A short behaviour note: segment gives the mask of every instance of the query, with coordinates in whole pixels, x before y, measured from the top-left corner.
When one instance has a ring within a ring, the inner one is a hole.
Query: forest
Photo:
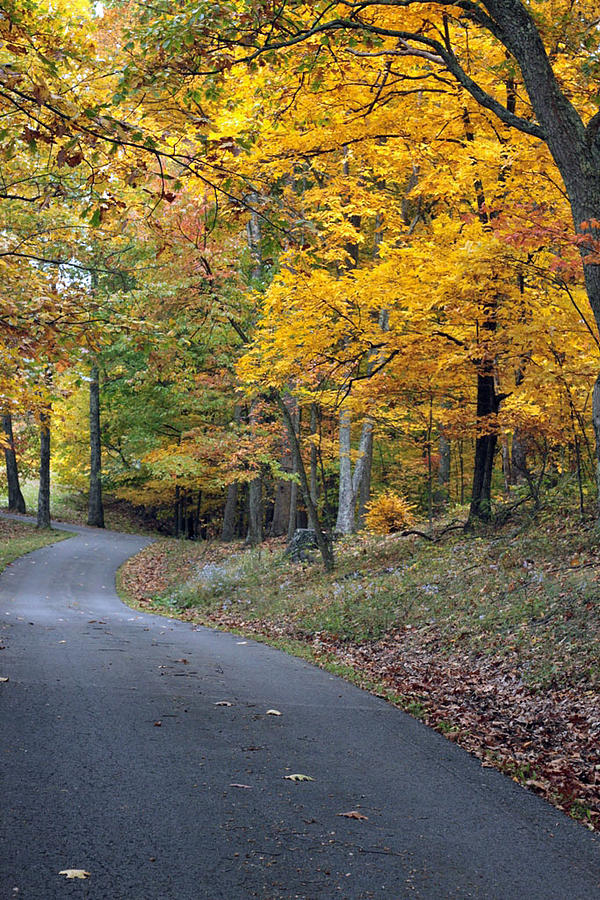
[[[119,591],[133,607],[259,638],[318,663],[398,705],[595,830],[600,826],[598,731],[598,533],[600,469],[600,12],[590,0],[152,0],[3,0],[0,10],[0,439],[5,459],[0,486],[8,511],[37,514],[37,546],[57,538],[45,532],[66,497],[86,524],[163,536],[119,570]],[[0,567],[35,545],[24,522],[0,521]],[[284,548],[300,538],[315,544],[290,559]]]
[[[124,2],[8,1],[0,9],[1,407],[9,509],[24,511],[20,480],[39,479],[38,525],[50,523],[50,479],[89,496],[89,524],[103,526],[102,491],[134,506],[160,531],[190,538],[244,538],[250,543],[312,527],[326,568],[333,567],[332,536],[364,529],[380,534],[418,527],[429,533],[440,516],[476,528],[522,503],[538,509],[558,486],[568,484],[584,517],[596,504],[600,291],[597,239],[600,217],[599,18],[594,2],[494,0],[359,2]]]

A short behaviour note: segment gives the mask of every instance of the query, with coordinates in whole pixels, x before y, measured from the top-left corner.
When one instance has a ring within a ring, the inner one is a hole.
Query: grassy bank
[[[310,659],[393,701],[477,755],[484,764],[498,767],[592,828],[600,828],[600,562],[597,532],[565,506],[532,520],[523,514],[500,529],[474,535],[456,530],[433,542],[415,536],[355,537],[337,544],[337,569],[326,576],[317,563],[293,563],[285,556],[283,542],[271,541],[258,548],[163,540],[147,548],[120,571],[120,588],[134,606],[252,635]]]
[[[68,532],[60,532],[49,529],[38,530],[31,524],[5,519],[0,519],[0,571],[17,558],[27,553],[52,543],[66,539],[70,536]]]

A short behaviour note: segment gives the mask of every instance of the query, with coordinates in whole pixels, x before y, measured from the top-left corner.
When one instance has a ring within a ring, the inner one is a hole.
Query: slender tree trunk
[[[451,445],[442,427],[439,432],[438,442],[439,458],[439,462],[437,478],[438,486],[434,496],[435,502],[438,507],[442,507],[447,504],[450,496],[450,478],[451,456]]]
[[[333,549],[331,543],[323,533],[315,504],[313,504],[306,472],[302,458],[300,445],[289,410],[279,392],[273,390],[272,395],[280,408],[287,429],[292,451],[300,481],[300,486],[305,504],[310,528],[314,530],[316,542],[322,558],[324,569],[329,572],[333,571],[334,565]]]
[[[89,406],[90,438],[90,477],[89,488],[88,525],[101,528],[105,528],[102,494],[101,471],[101,444],[99,370],[98,365],[93,365],[91,371]]]
[[[596,442],[596,476],[598,505],[598,517],[600,520],[600,376],[599,374],[594,386],[592,398],[592,418]]]
[[[50,463],[51,449],[50,418],[49,413],[44,413],[40,418],[40,457],[39,480],[37,523],[37,528],[49,528],[51,523],[50,510]]]
[[[262,478],[258,477],[249,482],[248,489],[248,529],[246,539],[247,543],[253,545],[261,543],[263,539],[263,514],[262,491]]]
[[[289,516],[287,528],[287,539],[289,543],[292,539],[297,526],[298,504],[298,484],[296,480],[290,483],[290,495]],[[301,410],[297,407],[295,412],[291,417],[294,428],[299,440],[301,433]],[[297,476],[298,475],[297,462],[296,458],[292,453],[292,473]]]
[[[357,459],[353,473],[351,458],[351,417],[347,409],[342,409],[340,413],[339,438],[340,476],[338,511],[336,526],[336,532],[342,534],[350,534],[355,532],[355,510],[357,497],[367,462],[367,450],[373,429],[373,421],[369,418],[365,419],[362,429],[357,454]]]
[[[317,507],[319,496],[318,465],[318,450],[316,444],[316,437],[318,429],[318,408],[317,404],[313,402],[310,408],[310,433],[313,439],[311,443],[310,452],[310,492],[313,505]]]
[[[491,491],[494,457],[497,441],[497,434],[495,429],[489,433],[478,435],[476,441],[473,485],[469,517],[471,524],[475,518],[484,521],[489,521],[491,517]],[[478,427],[485,426],[486,418],[498,412],[499,403],[495,388],[495,380],[492,374],[478,373],[477,380],[477,417]]]
[[[236,529],[238,505],[239,487],[238,483],[235,482],[228,485],[221,536],[222,542],[229,542],[235,539],[236,533]],[[234,422],[237,428],[240,424],[242,413],[242,409],[240,404],[236,403],[234,407]]]
[[[176,486],[175,491],[174,514],[174,529],[175,537],[179,538],[181,531],[181,494],[179,486]]]
[[[264,516],[263,511],[263,487],[261,474],[250,481],[248,485],[248,529],[245,542],[254,545],[262,542],[264,538],[263,523]],[[256,403],[253,403],[250,409],[249,416],[249,423],[252,430],[256,420]]]
[[[238,483],[235,482],[228,485],[221,536],[221,541],[228,542],[234,540],[235,536],[236,521],[237,515],[238,491]]]
[[[351,417],[347,409],[341,409],[339,419],[339,480],[338,511],[335,531],[341,534],[352,534],[355,529],[355,497],[352,490],[351,436]]]
[[[12,417],[9,413],[2,416],[2,428],[4,432],[6,441],[4,451],[5,457],[8,492],[8,509],[15,512],[22,513],[26,513],[26,506],[20,487],[17,461],[16,457],[12,421]]]
[[[372,430],[368,436],[365,451],[365,463],[363,476],[360,483],[358,501],[357,523],[360,530],[364,529],[366,522],[367,508],[371,498],[371,485],[373,452],[373,442],[374,436]]]
[[[199,488],[197,495],[197,499],[194,517],[193,532],[192,538],[199,539],[201,530],[200,523],[201,516],[202,496],[202,492]]]

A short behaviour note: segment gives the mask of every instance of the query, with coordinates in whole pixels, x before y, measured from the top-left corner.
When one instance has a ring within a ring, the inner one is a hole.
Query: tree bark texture
[[[367,443],[365,449],[365,462],[363,474],[359,488],[358,501],[357,522],[359,530],[364,529],[366,524],[367,508],[371,498],[371,484],[373,453],[373,431],[370,431],[367,439]]]
[[[352,471],[351,450],[351,417],[347,408],[340,411],[339,430],[340,481],[339,486],[338,511],[335,532],[342,534],[350,534],[355,532],[355,512],[356,502],[360,485],[367,463],[367,450],[373,429],[372,420],[368,418],[364,420],[358,447],[356,463]]]
[[[228,485],[224,511],[223,524],[221,534],[221,541],[228,542],[234,540],[236,532],[237,506],[238,502],[238,483],[235,482]]]
[[[287,538],[288,544],[292,539],[297,526],[298,504],[298,481],[292,481],[290,485],[290,496],[289,511],[287,527]],[[301,411],[296,405],[296,411],[291,416],[294,429],[298,437],[298,441],[300,441],[301,427]],[[292,473],[296,476],[298,475],[296,455],[292,454]]]
[[[12,417],[9,413],[2,416],[2,427],[5,437],[5,445],[4,450],[8,490],[8,510],[21,513],[26,513],[26,506],[20,487],[17,461],[16,457],[12,421]]]
[[[88,516],[87,525],[101,528],[105,528],[102,494],[101,471],[101,444],[99,366],[93,365],[91,371],[89,402],[90,446],[90,470]]]
[[[491,517],[491,487],[493,470],[494,456],[497,443],[497,434],[495,430],[488,433],[479,435],[476,440],[472,495],[469,516],[470,523],[475,519],[489,521]],[[484,372],[477,375],[477,420],[479,428],[488,416],[497,414],[499,407],[499,401],[496,393],[494,375]]]
[[[50,510],[50,468],[51,446],[50,421],[49,414],[45,413],[40,417],[40,457],[37,524],[37,528],[49,528],[51,523]]]
[[[442,428],[438,438],[439,462],[437,477],[438,486],[434,494],[434,502],[438,507],[442,507],[448,502],[450,493],[451,445]]]
[[[263,525],[262,478],[258,477],[250,481],[248,487],[248,528],[246,540],[248,544],[255,545],[261,543],[263,539]]]
[[[316,506],[313,504],[306,472],[302,458],[300,444],[288,407],[278,391],[273,391],[272,395],[280,408],[287,429],[293,456],[300,481],[300,486],[305,504],[310,528],[315,532],[315,539],[322,558],[324,569],[330,572],[334,567],[334,557],[331,542],[323,532],[320,523]]]

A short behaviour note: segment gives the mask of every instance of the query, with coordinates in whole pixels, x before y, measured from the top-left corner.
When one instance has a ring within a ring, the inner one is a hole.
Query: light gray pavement
[[[147,542],[143,538],[69,526],[78,536],[17,559],[0,578],[0,675],[11,679],[0,686],[0,900],[49,900],[73,896],[94,900],[206,900],[370,898],[481,898],[488,900],[596,900],[600,897],[600,840],[539,799],[394,708],[327,673],[266,646],[233,636],[130,610],[115,596],[115,568]],[[58,871],[71,868],[89,870],[91,879],[68,882]],[[283,777],[293,773],[309,774],[315,781],[295,783]],[[353,809],[368,817],[366,821],[339,816]],[[266,715],[274,707],[282,716]]]

